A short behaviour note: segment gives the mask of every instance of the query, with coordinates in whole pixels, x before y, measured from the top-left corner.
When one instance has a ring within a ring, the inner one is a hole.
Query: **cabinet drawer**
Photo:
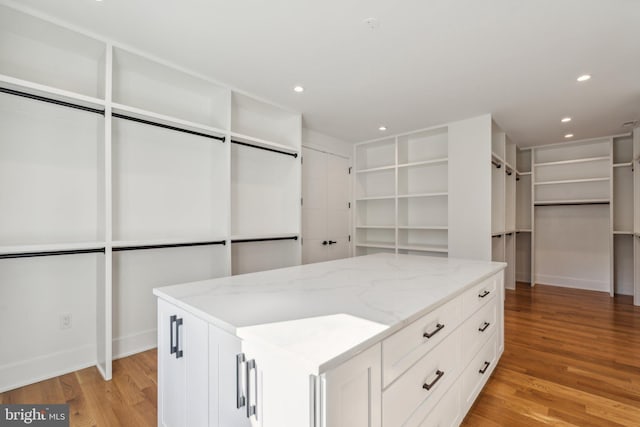
[[[414,416],[406,425],[406,427],[451,427],[458,426],[462,420],[461,412],[459,383],[455,383],[445,394],[435,406],[427,417],[418,422],[414,422]]]
[[[422,420],[430,413],[440,399],[456,380],[461,370],[460,359],[460,347],[461,335],[459,329],[452,333],[430,352],[421,359],[383,392],[382,400],[383,406],[383,426],[397,426],[406,425],[411,419]]]
[[[423,356],[430,351],[444,339],[461,323],[461,298],[456,298],[402,329],[383,341],[382,351],[383,355],[383,388],[387,386]]]
[[[501,272],[481,282],[470,289],[463,294],[463,311],[467,317],[472,314],[481,307],[485,305],[498,291],[498,286],[501,282],[503,272]]]
[[[499,298],[493,294],[485,306],[480,309],[467,320],[463,324],[461,328],[463,332],[463,342],[462,346],[463,362],[465,366],[478,352],[498,328],[498,318],[497,314]]]
[[[495,332],[489,340],[467,367],[463,373],[460,379],[462,387],[462,406],[463,412],[466,412],[470,407],[486,382],[495,367],[497,360],[497,335]]]

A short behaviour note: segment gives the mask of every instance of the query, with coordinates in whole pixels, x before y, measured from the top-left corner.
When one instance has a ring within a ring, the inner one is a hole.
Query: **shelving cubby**
[[[355,184],[355,195],[356,199],[362,199],[374,197],[394,197],[396,189],[396,173],[395,169],[381,169],[377,170],[364,172],[358,172]]]
[[[384,168],[389,168],[394,169],[396,165],[396,143],[395,138],[390,138],[384,140],[368,143],[356,145],[355,152],[356,152],[355,157],[356,172],[368,171],[373,169]]]
[[[356,227],[363,227],[374,226],[381,227],[395,227],[396,222],[395,205],[396,204],[395,199],[383,199],[377,200],[356,200]]]
[[[398,229],[398,248],[407,250],[432,252],[447,253],[448,251],[448,231],[445,229],[431,229],[409,228]]]
[[[104,117],[98,114],[7,94],[0,92],[0,205],[0,246],[59,245],[104,241],[104,229],[102,221],[104,206],[99,195],[103,193],[104,183],[101,171],[101,164],[104,160]]]
[[[448,198],[445,196],[436,196],[434,197],[420,197],[402,198],[398,199],[398,226],[415,228],[426,227],[446,227],[448,224]]]
[[[492,234],[503,233],[506,231],[506,176],[504,163],[496,163],[492,165],[492,191],[491,195],[492,207]]]
[[[448,155],[448,133],[446,127],[400,136],[398,138],[398,166],[403,166],[415,164],[425,164],[446,162]]]
[[[516,168],[519,174],[531,173],[532,155],[532,149],[516,149]]]
[[[395,228],[365,228],[358,230],[356,246],[379,247],[387,247],[394,248],[396,244],[396,232]]]
[[[191,122],[224,131],[229,129],[230,93],[228,89],[145,57],[119,48],[113,48],[113,102],[118,106],[134,107],[139,115],[145,115],[152,119],[165,117],[165,123],[170,120]]]
[[[105,99],[105,74],[106,44],[92,38],[5,6],[0,6],[0,81],[0,87],[9,81],[29,88],[38,87],[41,92],[50,92],[55,98],[82,98]]]

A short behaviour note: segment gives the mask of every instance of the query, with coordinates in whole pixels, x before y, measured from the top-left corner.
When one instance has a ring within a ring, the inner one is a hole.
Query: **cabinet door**
[[[381,399],[382,395],[381,376],[381,346],[378,344],[334,369],[324,374],[324,383],[326,400],[324,409],[326,421],[325,425],[329,427],[381,427]]]
[[[242,343],[239,338],[213,326],[209,326],[210,364],[210,389],[212,406],[211,411],[211,427],[252,427],[251,421],[247,414],[246,367],[246,357],[242,350]]]
[[[158,298],[158,424],[162,426],[171,427],[191,426],[195,427],[208,425],[209,414],[208,399],[208,342],[207,323],[163,300]]]

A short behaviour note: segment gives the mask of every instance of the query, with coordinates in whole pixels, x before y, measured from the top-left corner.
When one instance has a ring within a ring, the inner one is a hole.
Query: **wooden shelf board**
[[[615,231],[614,229],[613,234],[616,235],[634,235],[634,232],[632,231]]]
[[[548,162],[538,163],[533,164],[534,167],[540,167],[558,165],[574,164],[578,163],[593,162],[604,160],[610,160],[610,156],[602,156],[598,157],[584,158],[578,159],[568,160]]]
[[[0,86],[13,90],[25,92],[36,95],[50,98],[91,108],[105,109],[105,100],[88,96],[28,81],[1,74],[0,75]]]
[[[398,226],[398,229],[413,230],[442,230],[446,231],[450,228],[447,226]]]
[[[398,250],[409,250],[429,252],[448,253],[448,245],[417,245],[413,244],[413,245],[409,244],[405,245],[398,245]]]
[[[379,200],[391,200],[395,199],[395,196],[391,195],[393,196],[375,196],[369,197],[357,198],[356,201],[360,201]]]
[[[378,248],[385,249],[395,249],[395,244],[391,244],[383,242],[359,242],[355,245],[361,247]]]
[[[397,228],[393,225],[385,226],[387,225],[379,226],[373,226],[359,225],[355,227],[361,229],[393,229]]]
[[[448,162],[448,158],[438,158],[440,159],[427,160],[425,161],[411,162],[400,164],[398,164],[398,168],[405,168],[417,166],[430,165],[446,163]]]
[[[232,131],[230,135],[232,139],[258,146],[266,148],[270,148],[290,153],[295,154],[299,153],[299,150],[289,146],[278,143],[265,140],[258,138],[245,135],[234,132]]]
[[[145,110],[138,108],[116,103],[112,103],[113,112],[153,122],[167,125],[194,131],[209,134],[216,136],[225,136],[227,131],[213,127],[198,123]]]
[[[626,167],[631,167],[633,166],[633,162],[626,162],[624,163],[619,163],[613,164],[614,169],[615,168]]]
[[[448,192],[437,192],[435,193],[430,193],[412,194],[400,195],[396,196],[399,198],[416,198],[437,197],[446,197],[448,196]]]
[[[599,178],[590,178],[580,179],[564,180],[550,181],[534,182],[534,185],[538,186],[539,185],[556,185],[569,184],[580,183],[601,182],[608,181],[611,179],[608,177],[603,177]]]
[[[378,172],[379,171],[391,170],[395,169],[395,168],[394,164],[390,166],[386,166],[357,170],[356,171],[357,174],[362,173]]]
[[[0,246],[0,254],[21,253],[48,252],[61,251],[67,251],[104,248],[107,245],[102,241],[95,241],[93,242],[65,243],[42,244],[24,245]]]

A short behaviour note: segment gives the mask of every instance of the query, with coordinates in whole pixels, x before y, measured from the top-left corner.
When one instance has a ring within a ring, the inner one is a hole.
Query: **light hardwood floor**
[[[527,285],[519,284],[516,291],[508,291],[505,304],[505,352],[496,370],[465,420],[462,426],[543,426],[640,426],[640,307],[634,307],[629,297],[609,298],[606,294],[539,285],[532,289]],[[0,394],[0,403],[70,403],[71,426],[156,426],[156,351],[149,351],[113,362],[113,381],[104,382],[94,367]]]

